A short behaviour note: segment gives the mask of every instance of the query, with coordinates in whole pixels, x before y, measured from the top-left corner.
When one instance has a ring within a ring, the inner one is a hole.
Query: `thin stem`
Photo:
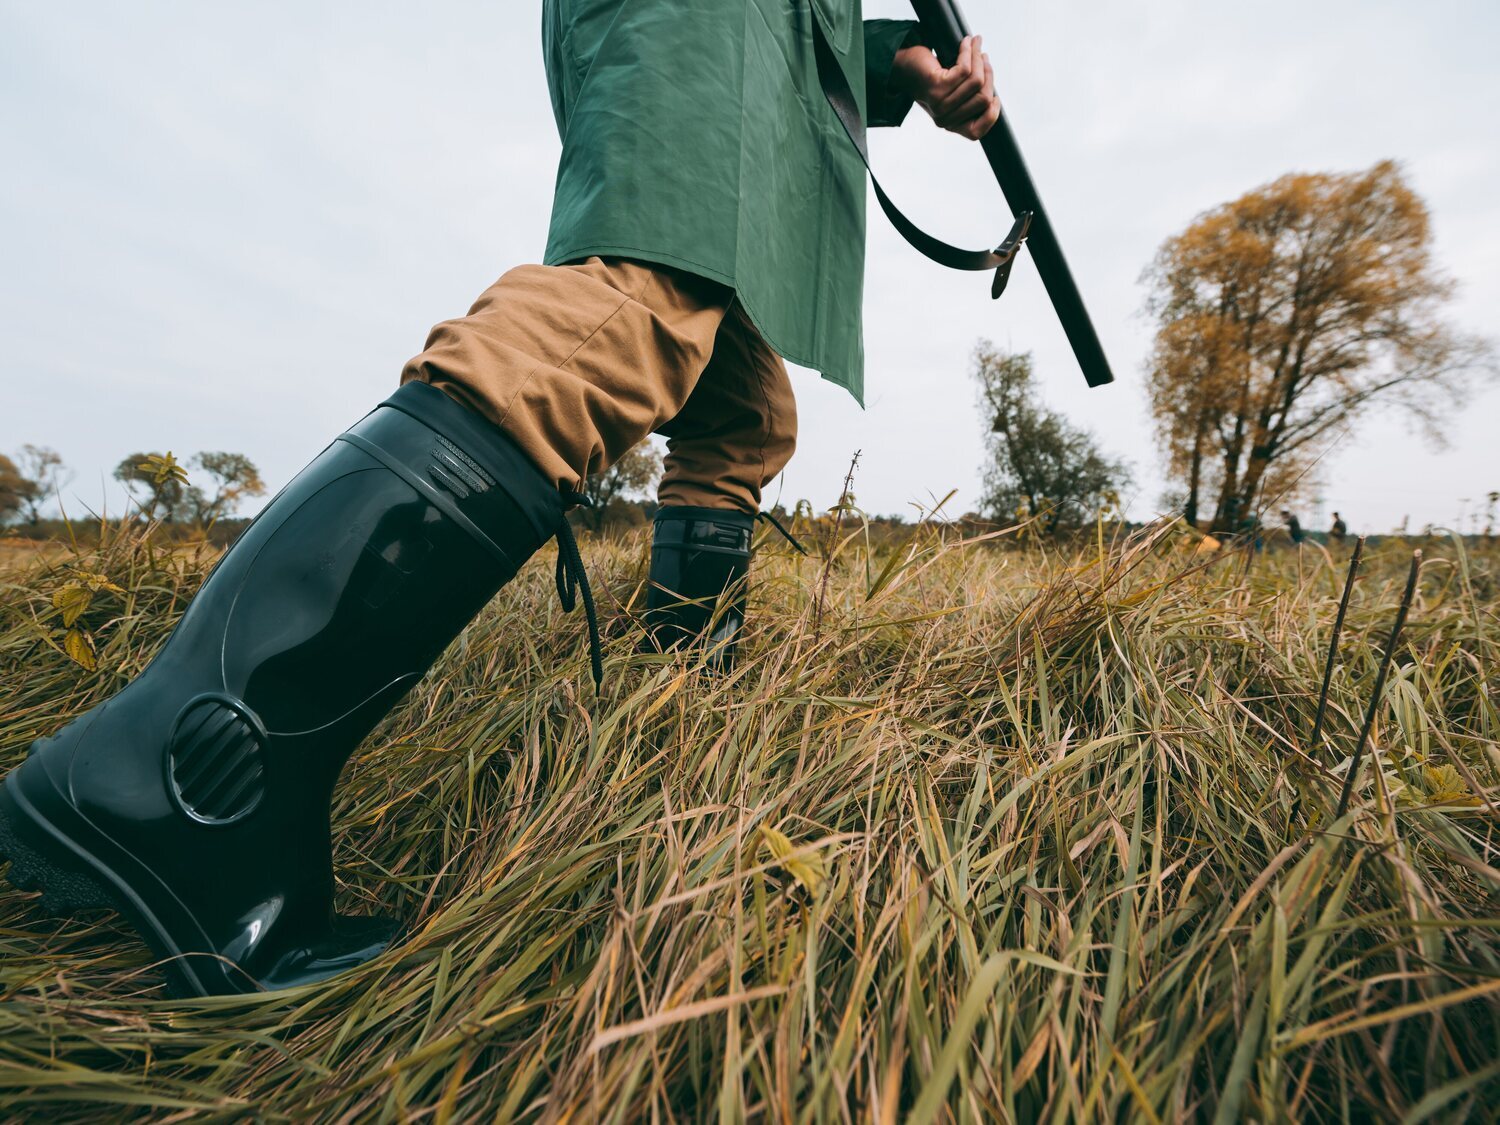
[[[1414,595],[1423,553],[1417,549],[1413,554],[1406,586],[1387,646],[1383,654],[1353,759],[1346,777],[1335,819],[1341,818],[1347,810],[1365,747],[1372,729],[1380,702],[1390,665]]]
[[[1356,539],[1342,595],[1331,634],[1313,730],[1309,739],[1309,752],[1315,751],[1319,744],[1326,715],[1327,702],[1341,634],[1365,543],[1365,537],[1361,536]]]
[[[814,605],[813,637],[815,641],[820,638],[827,588],[833,564],[833,557],[839,541],[844,514],[848,508],[852,489],[852,483],[862,450],[855,450],[847,472],[825,555],[824,567]]]

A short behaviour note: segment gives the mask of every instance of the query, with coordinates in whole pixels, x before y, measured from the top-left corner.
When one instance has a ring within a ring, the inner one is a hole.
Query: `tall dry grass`
[[[407,933],[388,955],[350,976],[296,992],[193,1002],[163,1000],[144,952],[111,917],[45,920],[8,886],[0,894],[0,1102],[13,1117],[257,1115],[268,1120],[773,1120],[777,1121],[1446,1120],[1491,1113],[1500,1092],[1500,966],[1496,799],[1500,792],[1500,556],[1433,543],[1348,817],[1331,817],[1407,563],[1398,545],[1373,552],[1351,603],[1323,746],[1307,745],[1343,566],[1317,552],[1197,559],[1165,529],[1076,552],[969,542],[930,529],[887,551],[872,551],[856,526],[827,562],[762,551],[749,649],[733,677],[716,680],[674,659],[636,655],[623,605],[643,577],[644,539],[584,546],[613,625],[602,697],[588,684],[580,621],[560,615],[541,562],[508,588],[352,762],[336,806],[344,905],[402,913]],[[106,695],[146,663],[208,562],[121,533],[80,557],[11,571],[0,586],[0,766],[14,764],[29,741]],[[75,624],[98,655],[93,673],[68,658],[53,596],[83,571],[107,577]],[[831,567],[819,632],[812,629],[823,568]]]

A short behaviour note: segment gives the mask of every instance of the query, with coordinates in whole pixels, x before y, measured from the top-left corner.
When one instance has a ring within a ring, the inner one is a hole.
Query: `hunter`
[[[543,0],[542,33],[547,79],[562,146],[545,257],[504,273],[463,317],[439,324],[401,374],[401,387],[332,443],[264,509],[221,560],[150,667],[116,695],[36,745],[0,788],[0,846],[17,886],[45,888],[44,907],[118,909],[162,960],[173,992],[199,996],[315,982],[376,957],[397,932],[393,921],[335,915],[328,806],[345,759],[532,554],[556,536],[564,602],[588,587],[564,516],[584,483],[655,432],[669,443],[653,540],[646,627],[662,647],[710,639],[721,666],[732,657],[761,490],[793,456],[796,410],[783,358],[816,370],[861,399],[865,169],[820,86],[816,51],[831,52],[868,125],[898,125],[915,101],[943,128],[977,140],[998,118],[992,71],[978,38],[966,39],[951,69],[920,43],[915,22],[862,19],[859,0]]]

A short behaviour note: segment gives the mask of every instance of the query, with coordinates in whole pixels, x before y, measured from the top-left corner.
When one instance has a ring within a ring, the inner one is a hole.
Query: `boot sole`
[[[28,778],[27,761],[0,784],[0,858],[10,859],[9,882],[22,891],[43,892],[37,906],[45,913],[65,916],[86,910],[112,909],[124,918],[156,956],[165,975],[169,993],[178,999],[257,990],[256,982],[218,955],[185,952],[161,915],[176,915],[179,926],[189,933],[200,930],[180,902],[142,864],[84,818],[59,795],[45,776]],[[156,884],[153,904],[136,888]],[[207,938],[199,932],[200,948],[210,948]],[[135,879],[127,878],[119,869],[134,872]]]

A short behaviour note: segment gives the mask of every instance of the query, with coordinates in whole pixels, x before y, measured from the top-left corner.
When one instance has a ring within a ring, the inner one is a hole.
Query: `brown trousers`
[[[597,258],[558,267],[526,265],[507,272],[479,298],[467,316],[439,324],[431,332],[424,351],[405,366],[401,381],[426,381],[499,425],[560,489],[579,489],[585,476],[601,473],[652,432],[666,436],[668,451],[658,497],[662,504],[759,511],[761,490],[788,463],[796,444],[795,400],[784,364],[762,339],[728,287],[683,271],[635,261]]]

